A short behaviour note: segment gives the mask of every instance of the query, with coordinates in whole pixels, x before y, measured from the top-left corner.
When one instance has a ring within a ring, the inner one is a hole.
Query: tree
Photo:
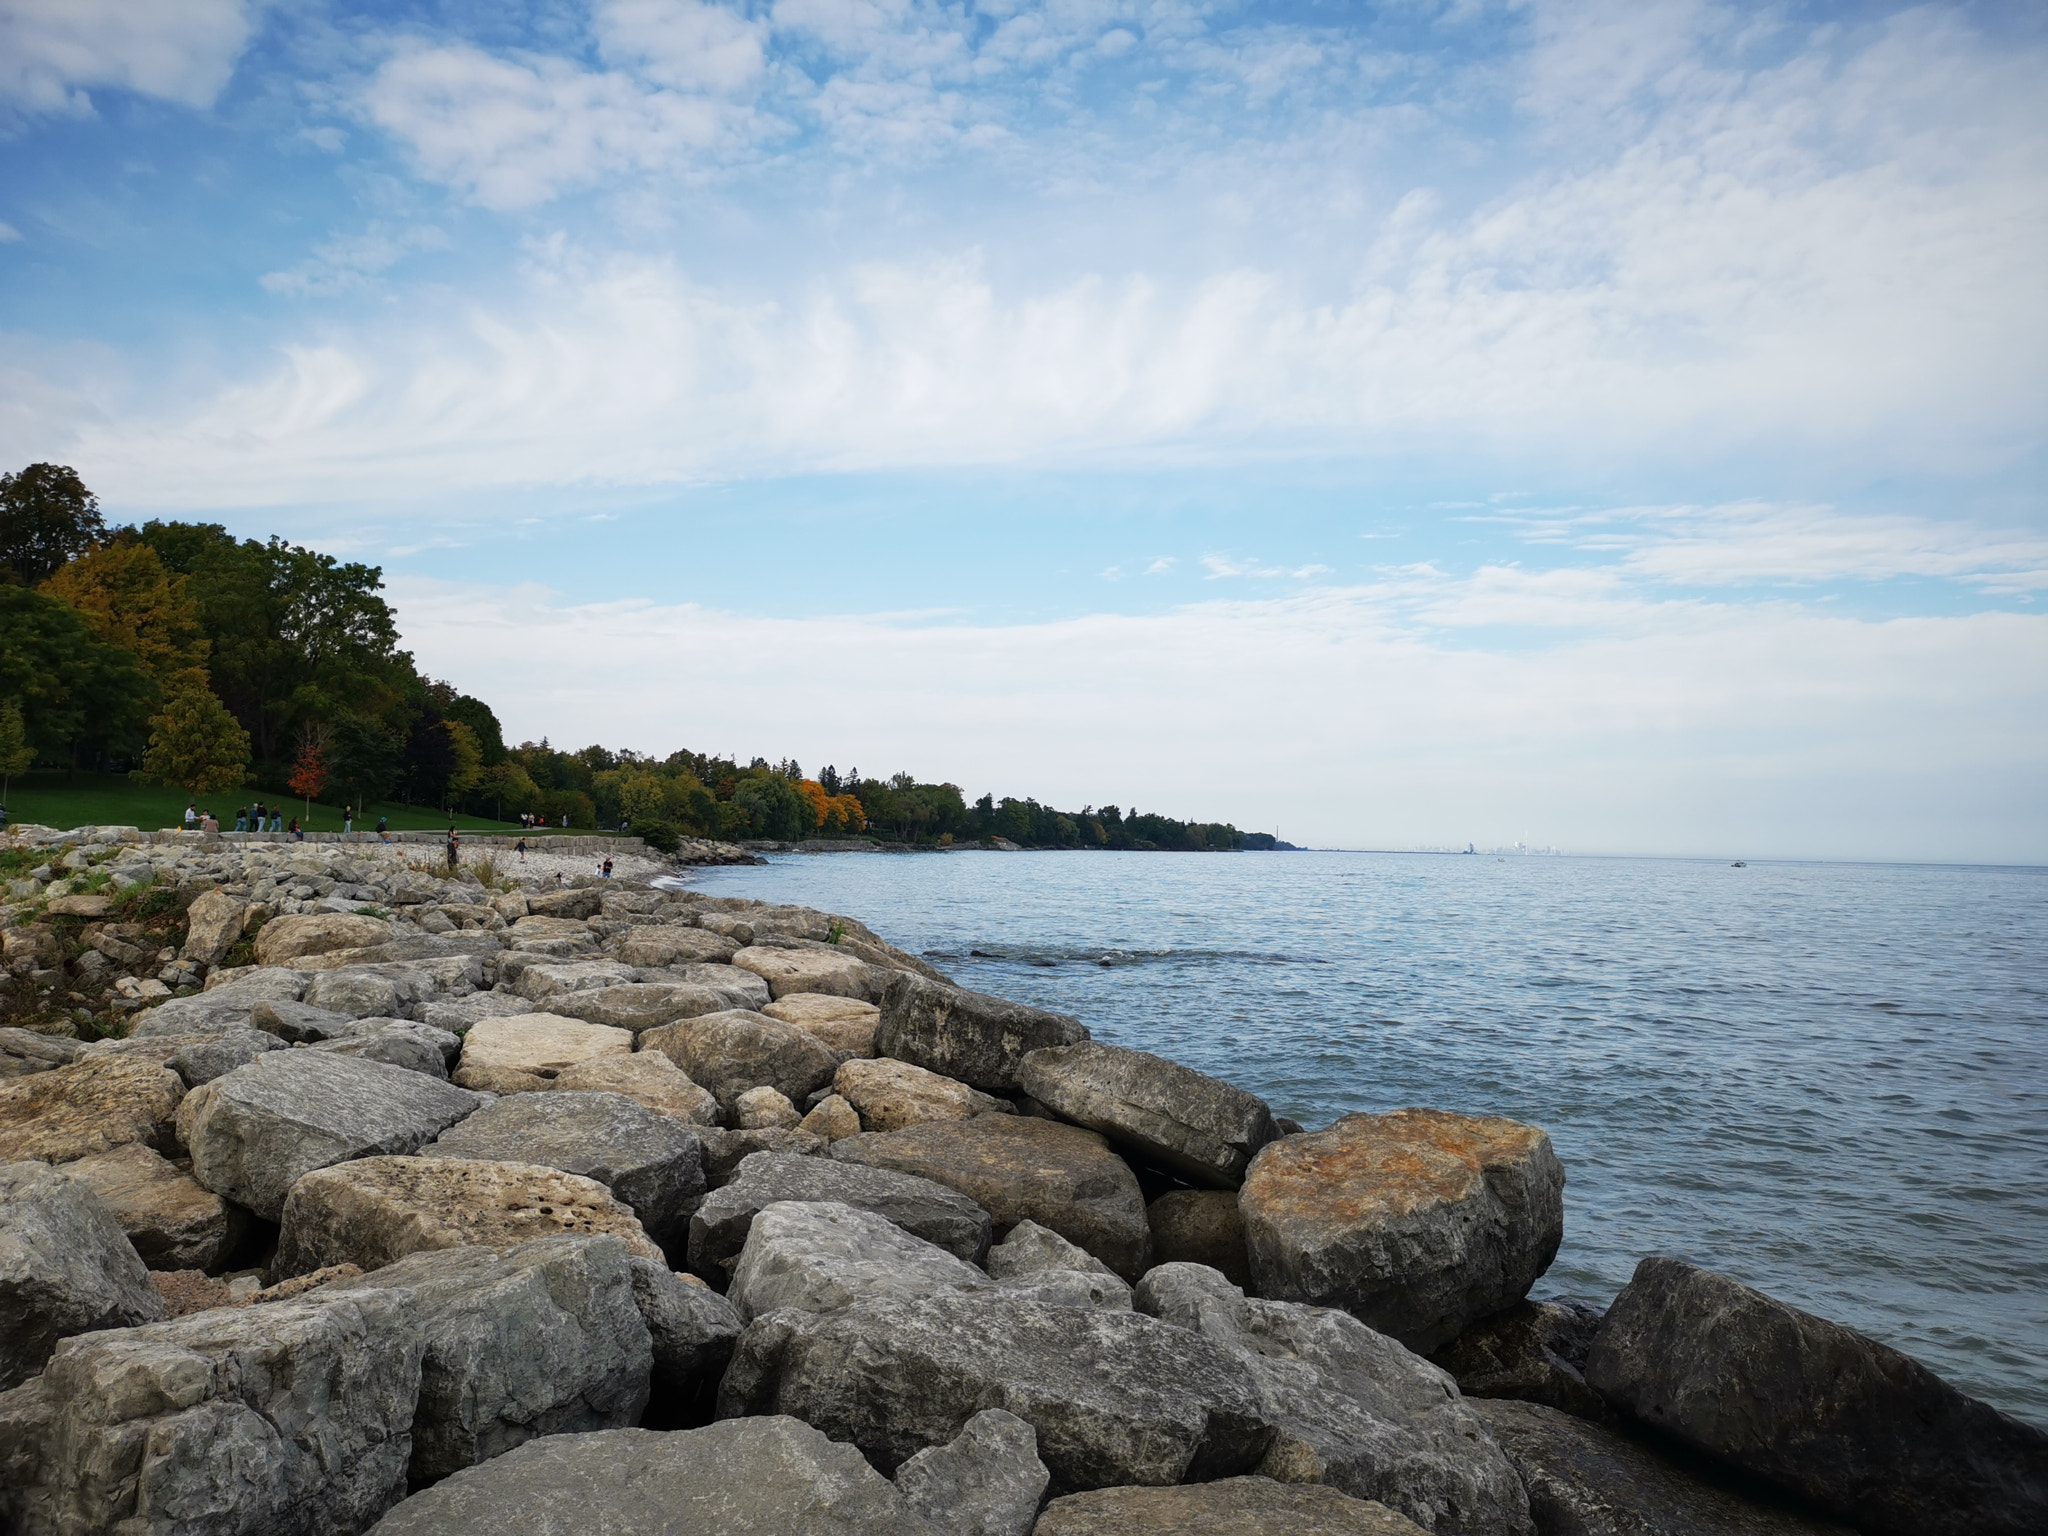
[[[329,775],[324,761],[326,746],[326,733],[318,727],[310,726],[302,730],[294,770],[288,781],[288,787],[306,801],[306,818],[310,820],[310,799],[322,790]]]
[[[451,798],[465,794],[479,787],[483,781],[483,757],[476,733],[465,721],[451,718],[441,722],[449,740],[451,765],[445,785],[445,794]]]
[[[186,577],[168,571],[156,551],[124,529],[112,539],[71,561],[42,583],[39,589],[72,605],[103,642],[131,652],[161,686],[175,673],[207,664],[209,648]]]
[[[35,750],[28,740],[22,711],[18,699],[0,700],[0,806],[4,804],[12,776],[25,772],[34,761]]]
[[[204,671],[192,669],[173,678],[160,712],[151,718],[149,745],[137,777],[181,787],[195,796],[236,788],[246,780],[250,753],[250,737],[208,687]]]
[[[399,745],[390,732],[376,719],[350,710],[336,715],[329,728],[325,762],[331,778],[344,786],[359,814],[367,802],[384,798],[390,793],[399,757]]]
[[[59,599],[19,586],[0,584],[0,697],[14,700],[20,708],[28,737],[46,757],[76,756],[80,748],[126,752],[136,747],[157,689],[131,654],[101,642],[75,609]]]
[[[100,539],[105,531],[97,501],[71,467],[37,462],[16,473],[0,475],[0,576],[20,586],[35,586]]]

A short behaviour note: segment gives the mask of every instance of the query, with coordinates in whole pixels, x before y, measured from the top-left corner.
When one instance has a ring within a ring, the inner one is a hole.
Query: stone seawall
[[[117,1038],[82,1041],[60,1016],[0,1031],[0,1530],[16,1536],[142,1532],[477,1536],[548,1530],[928,1536],[1843,1536],[2030,1536],[2048,1528],[2048,1435],[1971,1399],[1887,1346],[1672,1258],[1647,1257],[1611,1309],[1531,1296],[1563,1236],[1566,1172],[1543,1129],[1505,1119],[1416,1107],[1303,1128],[1239,1086],[1092,1036],[1086,1022],[965,989],[850,916],[628,882],[418,869],[363,848],[106,830],[76,859],[137,895],[31,893],[0,906],[10,981],[48,994],[117,976],[138,1008]],[[190,982],[136,993],[156,967]]]

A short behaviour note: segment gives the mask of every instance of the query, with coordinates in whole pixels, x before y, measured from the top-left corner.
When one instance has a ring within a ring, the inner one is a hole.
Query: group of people
[[[520,822],[523,827],[530,830],[538,828],[544,828],[550,824],[546,816],[528,812],[520,814]],[[566,827],[569,819],[565,815],[558,818],[557,824]]]

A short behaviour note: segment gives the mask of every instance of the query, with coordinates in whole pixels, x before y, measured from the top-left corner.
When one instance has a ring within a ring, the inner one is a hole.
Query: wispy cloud
[[[228,80],[251,35],[262,0],[153,0],[140,6],[123,0],[9,0],[0,7],[0,100],[31,113],[89,114],[93,109],[89,90],[114,87],[200,109],[211,105]]]
[[[337,235],[320,245],[307,260],[291,268],[265,274],[258,280],[264,289],[275,294],[295,296],[328,296],[360,290],[410,254],[447,249],[449,242],[442,230],[430,225],[394,229],[375,224],[363,232]]]

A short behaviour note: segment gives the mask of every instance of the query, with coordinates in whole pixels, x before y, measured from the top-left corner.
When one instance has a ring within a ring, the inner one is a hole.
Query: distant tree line
[[[809,778],[795,761],[737,760],[679,751],[662,759],[594,745],[569,753],[542,741],[510,746],[486,702],[423,675],[401,647],[378,567],[342,561],[280,540],[237,539],[218,524],[169,522],[107,528],[95,499],[70,467],[39,463],[0,478],[0,776],[38,765],[127,772],[204,796],[246,786],[361,805],[394,799],[513,822],[527,814],[579,828],[626,825],[663,847],[683,836],[788,840],[866,836],[915,845],[1005,840],[1029,848],[1236,850],[1246,843],[1238,829],[1104,806],[1066,813],[1029,799],[982,797],[969,806],[957,785],[919,782],[907,772],[876,780],[830,767]]]

